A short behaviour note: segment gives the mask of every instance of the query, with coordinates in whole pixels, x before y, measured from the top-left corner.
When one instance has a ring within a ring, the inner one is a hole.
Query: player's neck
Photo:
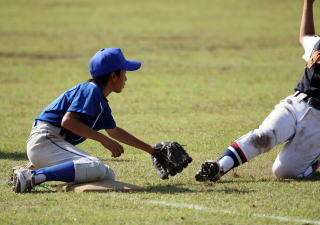
[[[112,89],[111,88],[107,86],[108,87],[106,87],[102,90],[105,97],[107,97],[112,91]]]

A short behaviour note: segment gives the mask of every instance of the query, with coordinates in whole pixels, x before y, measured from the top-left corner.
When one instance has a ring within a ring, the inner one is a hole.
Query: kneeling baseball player
[[[319,167],[320,153],[320,52],[320,37],[315,35],[313,15],[313,6],[314,0],[304,0],[304,4],[300,29],[300,42],[305,51],[303,58],[307,63],[301,80],[294,89],[296,92],[282,100],[268,116],[258,128],[246,134],[235,141],[227,148],[217,161],[207,161],[203,163],[201,169],[195,176],[196,181],[218,181],[225,174],[234,168],[242,164],[251,160],[255,157],[270,150],[275,146],[282,143],[286,143],[284,147],[278,155],[273,165],[272,172],[278,178],[302,178],[311,176],[315,170]]]
[[[135,137],[120,127],[117,127],[106,97],[113,92],[120,93],[123,89],[127,80],[126,71],[138,70],[142,62],[126,60],[120,48],[103,48],[94,55],[89,64],[91,79],[64,92],[40,113],[35,120],[27,145],[27,155],[35,170],[22,167],[14,169],[12,178],[13,190],[19,193],[27,192],[37,185],[47,181],[60,181],[80,183],[103,180],[104,179],[115,180],[115,171],[97,158],[75,146],[88,138],[100,142],[102,146],[111,151],[112,157],[119,157],[124,153],[124,149],[117,141],[121,142],[142,150],[152,155],[152,161],[157,171],[162,179],[167,179],[169,175],[173,176],[183,170],[192,160],[180,144],[173,142],[162,142],[154,145],[148,144]],[[97,131],[105,129],[110,138]]]

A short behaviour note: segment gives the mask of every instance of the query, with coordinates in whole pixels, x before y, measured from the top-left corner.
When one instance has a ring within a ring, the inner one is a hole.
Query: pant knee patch
[[[273,131],[266,131],[256,132],[256,131],[252,133],[251,142],[254,147],[258,149],[272,149],[270,148],[274,145],[275,139],[275,135]]]
[[[82,158],[74,161],[75,171],[75,183],[81,183],[85,182],[96,181],[104,179],[104,178],[106,174],[106,167],[99,159],[92,157],[89,158]]]

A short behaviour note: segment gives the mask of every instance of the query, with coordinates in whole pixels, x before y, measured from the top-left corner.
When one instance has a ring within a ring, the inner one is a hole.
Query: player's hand
[[[122,153],[124,153],[123,147],[117,142],[112,140],[112,139],[105,137],[107,138],[104,138],[101,142],[102,145],[106,148],[110,150],[112,154],[112,157],[116,158],[117,157],[121,156]]]

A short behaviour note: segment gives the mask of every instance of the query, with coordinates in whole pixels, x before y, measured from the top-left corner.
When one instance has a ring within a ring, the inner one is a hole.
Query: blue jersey
[[[108,129],[116,128],[116,124],[112,116],[111,111],[107,100],[103,94],[102,90],[96,83],[92,82],[84,82],[86,83],[81,83],[70,89],[65,92],[61,95],[42,111],[40,115],[35,120],[47,121],[56,126],[61,127],[61,123],[62,119],[66,112],[74,112],[82,114],[84,119],[82,122],[88,126],[95,130]],[[66,134],[66,140],[72,144],[76,145],[84,141],[85,138],[77,135],[70,131],[62,127],[63,134]]]

